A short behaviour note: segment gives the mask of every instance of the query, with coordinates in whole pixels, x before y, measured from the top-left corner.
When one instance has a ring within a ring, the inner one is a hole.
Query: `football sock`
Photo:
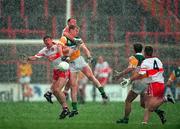
[[[77,110],[77,102],[72,102],[72,106],[73,110]]]
[[[99,87],[98,89],[101,94],[101,95],[105,95],[105,92],[103,87]]]
[[[154,112],[159,113],[161,110],[157,108],[157,109],[154,110]]]

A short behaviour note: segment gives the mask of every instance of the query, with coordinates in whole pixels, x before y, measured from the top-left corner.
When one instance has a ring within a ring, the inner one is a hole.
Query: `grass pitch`
[[[166,111],[167,119],[167,123],[164,125],[162,125],[157,115],[154,112],[151,117],[148,125],[140,125],[143,118],[143,109],[140,107],[138,102],[134,102],[132,108],[132,112],[130,118],[129,124],[125,125],[121,124],[116,124],[117,119],[123,116],[124,103],[120,103],[111,102],[106,105],[100,103],[96,103],[90,102],[83,105],[78,106],[79,110],[79,114],[73,118],[66,118],[62,120],[59,120],[58,117],[60,110],[58,103],[50,104],[46,102],[18,102],[6,103],[0,102],[0,129],[142,129],[180,129],[180,103],[173,104],[167,103],[160,107]]]

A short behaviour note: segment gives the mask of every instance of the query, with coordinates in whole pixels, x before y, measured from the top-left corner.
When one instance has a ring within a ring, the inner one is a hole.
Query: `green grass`
[[[0,102],[0,129],[120,129],[137,129],[141,128],[150,129],[176,129],[180,128],[180,103],[172,104],[164,104],[161,108],[165,110],[167,115],[167,123],[164,125],[162,125],[158,117],[153,113],[150,119],[149,124],[144,126],[140,124],[143,117],[143,109],[140,107],[138,102],[133,103],[132,112],[130,119],[129,124],[125,125],[115,123],[117,119],[123,115],[124,103],[113,103],[111,102],[107,105],[103,105],[100,103],[87,103],[84,105],[79,105],[79,115],[73,118],[67,118],[63,120],[58,120],[58,116],[60,109],[58,103],[51,104],[44,102],[33,102],[29,103],[27,102],[5,103]]]

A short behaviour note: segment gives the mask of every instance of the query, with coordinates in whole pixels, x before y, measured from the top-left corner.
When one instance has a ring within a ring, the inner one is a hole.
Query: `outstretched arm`
[[[130,56],[132,57],[129,57],[129,63],[128,67],[121,72],[116,72],[115,70],[116,76],[115,74],[114,78],[118,79],[123,76],[127,74],[132,72],[138,65],[138,61],[134,56]]]
[[[146,75],[148,74],[141,74],[137,73],[132,76],[130,78],[131,81],[137,80],[149,77]]]
[[[118,78],[119,78],[127,74],[128,73],[132,72],[134,69],[135,68],[129,68],[129,67],[123,70],[123,71],[118,73],[116,76]]]
[[[28,59],[28,61],[33,61],[37,60],[37,57],[35,56],[29,56]]]

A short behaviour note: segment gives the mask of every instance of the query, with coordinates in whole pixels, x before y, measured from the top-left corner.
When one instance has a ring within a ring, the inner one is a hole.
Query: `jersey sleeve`
[[[142,62],[141,66],[140,67],[139,74],[143,75],[146,74],[146,73],[148,69],[148,67],[145,62]]]
[[[40,58],[45,57],[45,49],[43,49],[39,51],[35,56],[35,57]]]
[[[130,56],[132,57],[129,57],[129,63],[128,68],[136,68],[138,65],[138,61],[134,56]]]
[[[64,36],[62,36],[59,41],[59,45],[60,44],[63,46],[65,46],[67,42],[67,38]]]

